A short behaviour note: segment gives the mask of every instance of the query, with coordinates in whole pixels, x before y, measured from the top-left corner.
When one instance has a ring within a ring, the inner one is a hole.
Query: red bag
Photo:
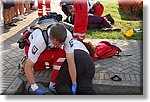
[[[122,52],[120,48],[114,45],[113,45],[106,41],[101,41],[101,43],[100,41],[96,47],[96,52],[97,56],[101,59],[105,59],[113,56],[117,54],[119,54],[119,52]]]

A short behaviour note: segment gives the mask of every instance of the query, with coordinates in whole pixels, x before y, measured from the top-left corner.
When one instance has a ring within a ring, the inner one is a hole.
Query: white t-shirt
[[[28,53],[28,56],[33,63],[37,63],[35,62],[39,59],[38,58],[40,55],[46,48],[47,47],[43,37],[42,33],[40,29],[37,29],[33,31],[29,37],[30,45]],[[73,46],[72,33],[71,35],[70,31],[67,30],[67,37],[64,43],[63,47],[67,54],[68,53],[73,53],[74,51]],[[49,45],[51,49],[52,48],[54,47],[54,46],[51,41],[49,36],[48,47]],[[49,35],[50,29],[50,28],[47,30],[48,34]]]

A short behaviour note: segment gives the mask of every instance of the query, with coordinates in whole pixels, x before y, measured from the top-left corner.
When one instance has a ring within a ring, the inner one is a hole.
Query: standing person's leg
[[[11,2],[11,9],[10,7],[11,11],[11,17],[13,20],[14,15],[15,17],[15,13],[14,9],[15,5],[14,0]]]
[[[87,6],[87,2],[88,1],[84,0],[81,2],[80,2],[77,0],[74,1],[75,14],[73,15],[75,15],[74,18],[74,30],[73,37],[76,39],[80,40],[84,40],[86,36],[86,32],[88,21],[88,15]]]
[[[77,94],[86,95],[94,95],[97,93],[93,90],[92,85],[92,80],[94,76],[95,71],[95,67],[92,59],[90,55],[85,52],[81,50],[75,50],[75,60],[77,71]]]
[[[10,16],[9,25],[12,26],[17,26],[17,25],[13,23],[13,19],[15,14],[14,9],[15,4],[14,0],[11,1]]]
[[[41,16],[43,16],[43,10],[42,3],[43,5],[43,0],[38,0],[38,14],[39,18]]]
[[[13,23],[14,11],[14,7],[11,7],[9,13],[9,26],[17,26],[17,25]]]
[[[51,11],[50,2],[52,1],[48,0],[45,0],[46,10],[46,14],[47,14]]]
[[[9,19],[9,9],[4,8],[3,12],[4,20],[4,27],[5,29],[9,29],[10,28],[8,24],[9,22],[8,23]]]
[[[30,2],[27,0],[26,0],[25,5],[25,9],[26,7],[25,13],[29,13],[30,11]]]
[[[17,1],[18,0],[15,0],[15,4],[14,11],[15,9],[14,13],[15,11],[15,16],[18,17],[18,13],[19,5]]]
[[[3,3],[4,11],[3,9],[4,22],[4,27],[5,29],[9,29],[10,27],[9,28],[10,15],[10,10],[11,6],[9,2],[7,1]]]
[[[18,9],[20,12],[20,1],[16,0],[15,1],[15,12],[16,20],[17,18],[20,22],[21,21],[24,19],[20,16],[19,15]]]
[[[27,18],[23,15],[25,15],[24,10],[24,4],[23,0],[19,0],[21,1],[18,1],[19,7],[20,17],[24,19],[25,19]]]

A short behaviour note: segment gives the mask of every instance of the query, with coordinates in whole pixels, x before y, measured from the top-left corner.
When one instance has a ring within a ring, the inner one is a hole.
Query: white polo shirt
[[[33,31],[29,37],[30,43],[29,51],[28,52],[28,56],[33,63],[37,63],[35,62],[39,59],[38,58],[40,55],[46,48],[47,47],[43,37],[42,33],[40,29],[37,29]],[[67,54],[68,53],[73,53],[74,51],[73,47],[74,43],[73,45],[72,34],[71,35],[70,31],[67,30],[67,37],[64,43],[63,47]],[[47,44],[51,47],[55,47],[54,46],[51,41],[49,36],[49,41],[48,41],[49,43]],[[49,35],[50,29],[50,27],[47,31],[48,35]]]

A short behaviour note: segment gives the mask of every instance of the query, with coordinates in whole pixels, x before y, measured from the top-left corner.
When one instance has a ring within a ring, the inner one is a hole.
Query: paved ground
[[[143,62],[142,41],[136,40],[119,40],[107,39],[103,39],[117,45],[118,46],[123,50],[124,54],[132,54],[132,56],[124,57],[119,57],[107,58],[109,59],[95,61],[96,72],[93,80],[94,88],[100,91],[97,93],[102,94],[115,94],[115,91],[120,90],[118,91],[122,94],[130,94],[134,93],[134,92],[130,92],[133,88],[136,94],[142,94],[143,80]],[[21,32],[25,30],[28,26],[32,25],[36,22],[37,18],[37,11],[36,11],[27,16],[27,19],[24,20],[16,23],[19,26],[11,28],[9,31],[3,31],[3,32],[0,36],[0,53],[1,57],[0,62],[0,70],[1,74],[0,78],[1,80],[0,84],[1,88],[0,89],[0,93],[6,91],[18,76],[19,73],[17,68],[19,62],[24,54],[24,51],[19,49],[17,43],[16,43],[19,37],[20,33]],[[46,71],[36,72],[35,75],[37,80],[43,80],[43,78],[46,82],[49,78],[50,74],[50,70]],[[113,75],[119,75],[122,79],[123,80],[119,82],[115,82],[110,79]],[[54,2],[54,0],[52,2],[52,8],[54,8],[58,10],[56,11],[62,14],[62,13],[57,3]],[[96,43],[100,41],[100,39],[86,39],[86,41],[90,41],[94,43]],[[130,87],[127,90],[126,87]],[[125,86],[122,88],[120,87]],[[51,10],[54,11],[53,9]]]

